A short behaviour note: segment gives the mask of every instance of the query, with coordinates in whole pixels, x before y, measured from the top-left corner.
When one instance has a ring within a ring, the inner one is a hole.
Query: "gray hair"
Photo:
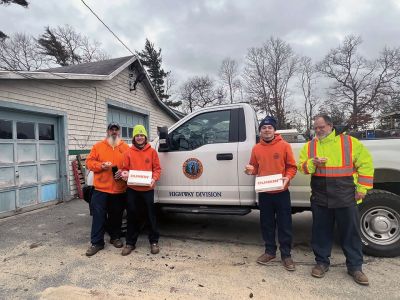
[[[326,123],[331,126],[333,126],[333,122],[331,117],[329,115],[325,114],[319,114],[314,117],[314,121],[319,118],[323,118]]]

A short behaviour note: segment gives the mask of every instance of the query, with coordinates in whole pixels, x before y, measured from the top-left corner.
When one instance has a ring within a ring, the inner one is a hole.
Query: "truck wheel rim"
[[[365,212],[362,216],[360,221],[361,223],[361,229],[364,236],[368,241],[381,245],[385,245],[392,244],[396,242],[400,239],[400,215],[395,211],[387,207],[376,207]]]

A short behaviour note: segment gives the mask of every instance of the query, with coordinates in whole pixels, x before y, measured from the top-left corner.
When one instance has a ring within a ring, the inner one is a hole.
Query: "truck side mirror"
[[[169,151],[170,148],[169,143],[168,128],[165,126],[161,127],[157,127],[159,138],[159,146],[158,151],[161,152],[165,152]]]

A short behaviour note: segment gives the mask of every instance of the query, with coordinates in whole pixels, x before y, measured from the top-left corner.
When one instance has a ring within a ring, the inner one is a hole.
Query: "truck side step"
[[[223,206],[195,206],[189,205],[185,206],[177,205],[169,205],[165,206],[161,206],[161,210],[164,212],[173,213],[181,213],[204,214],[209,214],[230,215],[245,215],[251,212],[251,208],[245,207]]]

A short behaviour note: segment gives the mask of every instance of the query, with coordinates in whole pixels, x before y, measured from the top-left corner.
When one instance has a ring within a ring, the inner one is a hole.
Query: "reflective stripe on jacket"
[[[298,165],[298,170],[304,174],[311,174],[313,178],[318,177],[326,178],[326,184],[333,184],[341,186],[344,178],[352,176],[353,181],[357,192],[365,193],[373,187],[373,177],[374,171],[372,158],[369,152],[359,140],[353,137],[341,134],[338,136],[335,130],[322,140],[315,138],[304,145],[300,153],[300,157]],[[316,167],[312,161],[313,157],[323,157],[327,158],[326,164],[322,167]],[[311,180],[315,182],[322,180]]]

